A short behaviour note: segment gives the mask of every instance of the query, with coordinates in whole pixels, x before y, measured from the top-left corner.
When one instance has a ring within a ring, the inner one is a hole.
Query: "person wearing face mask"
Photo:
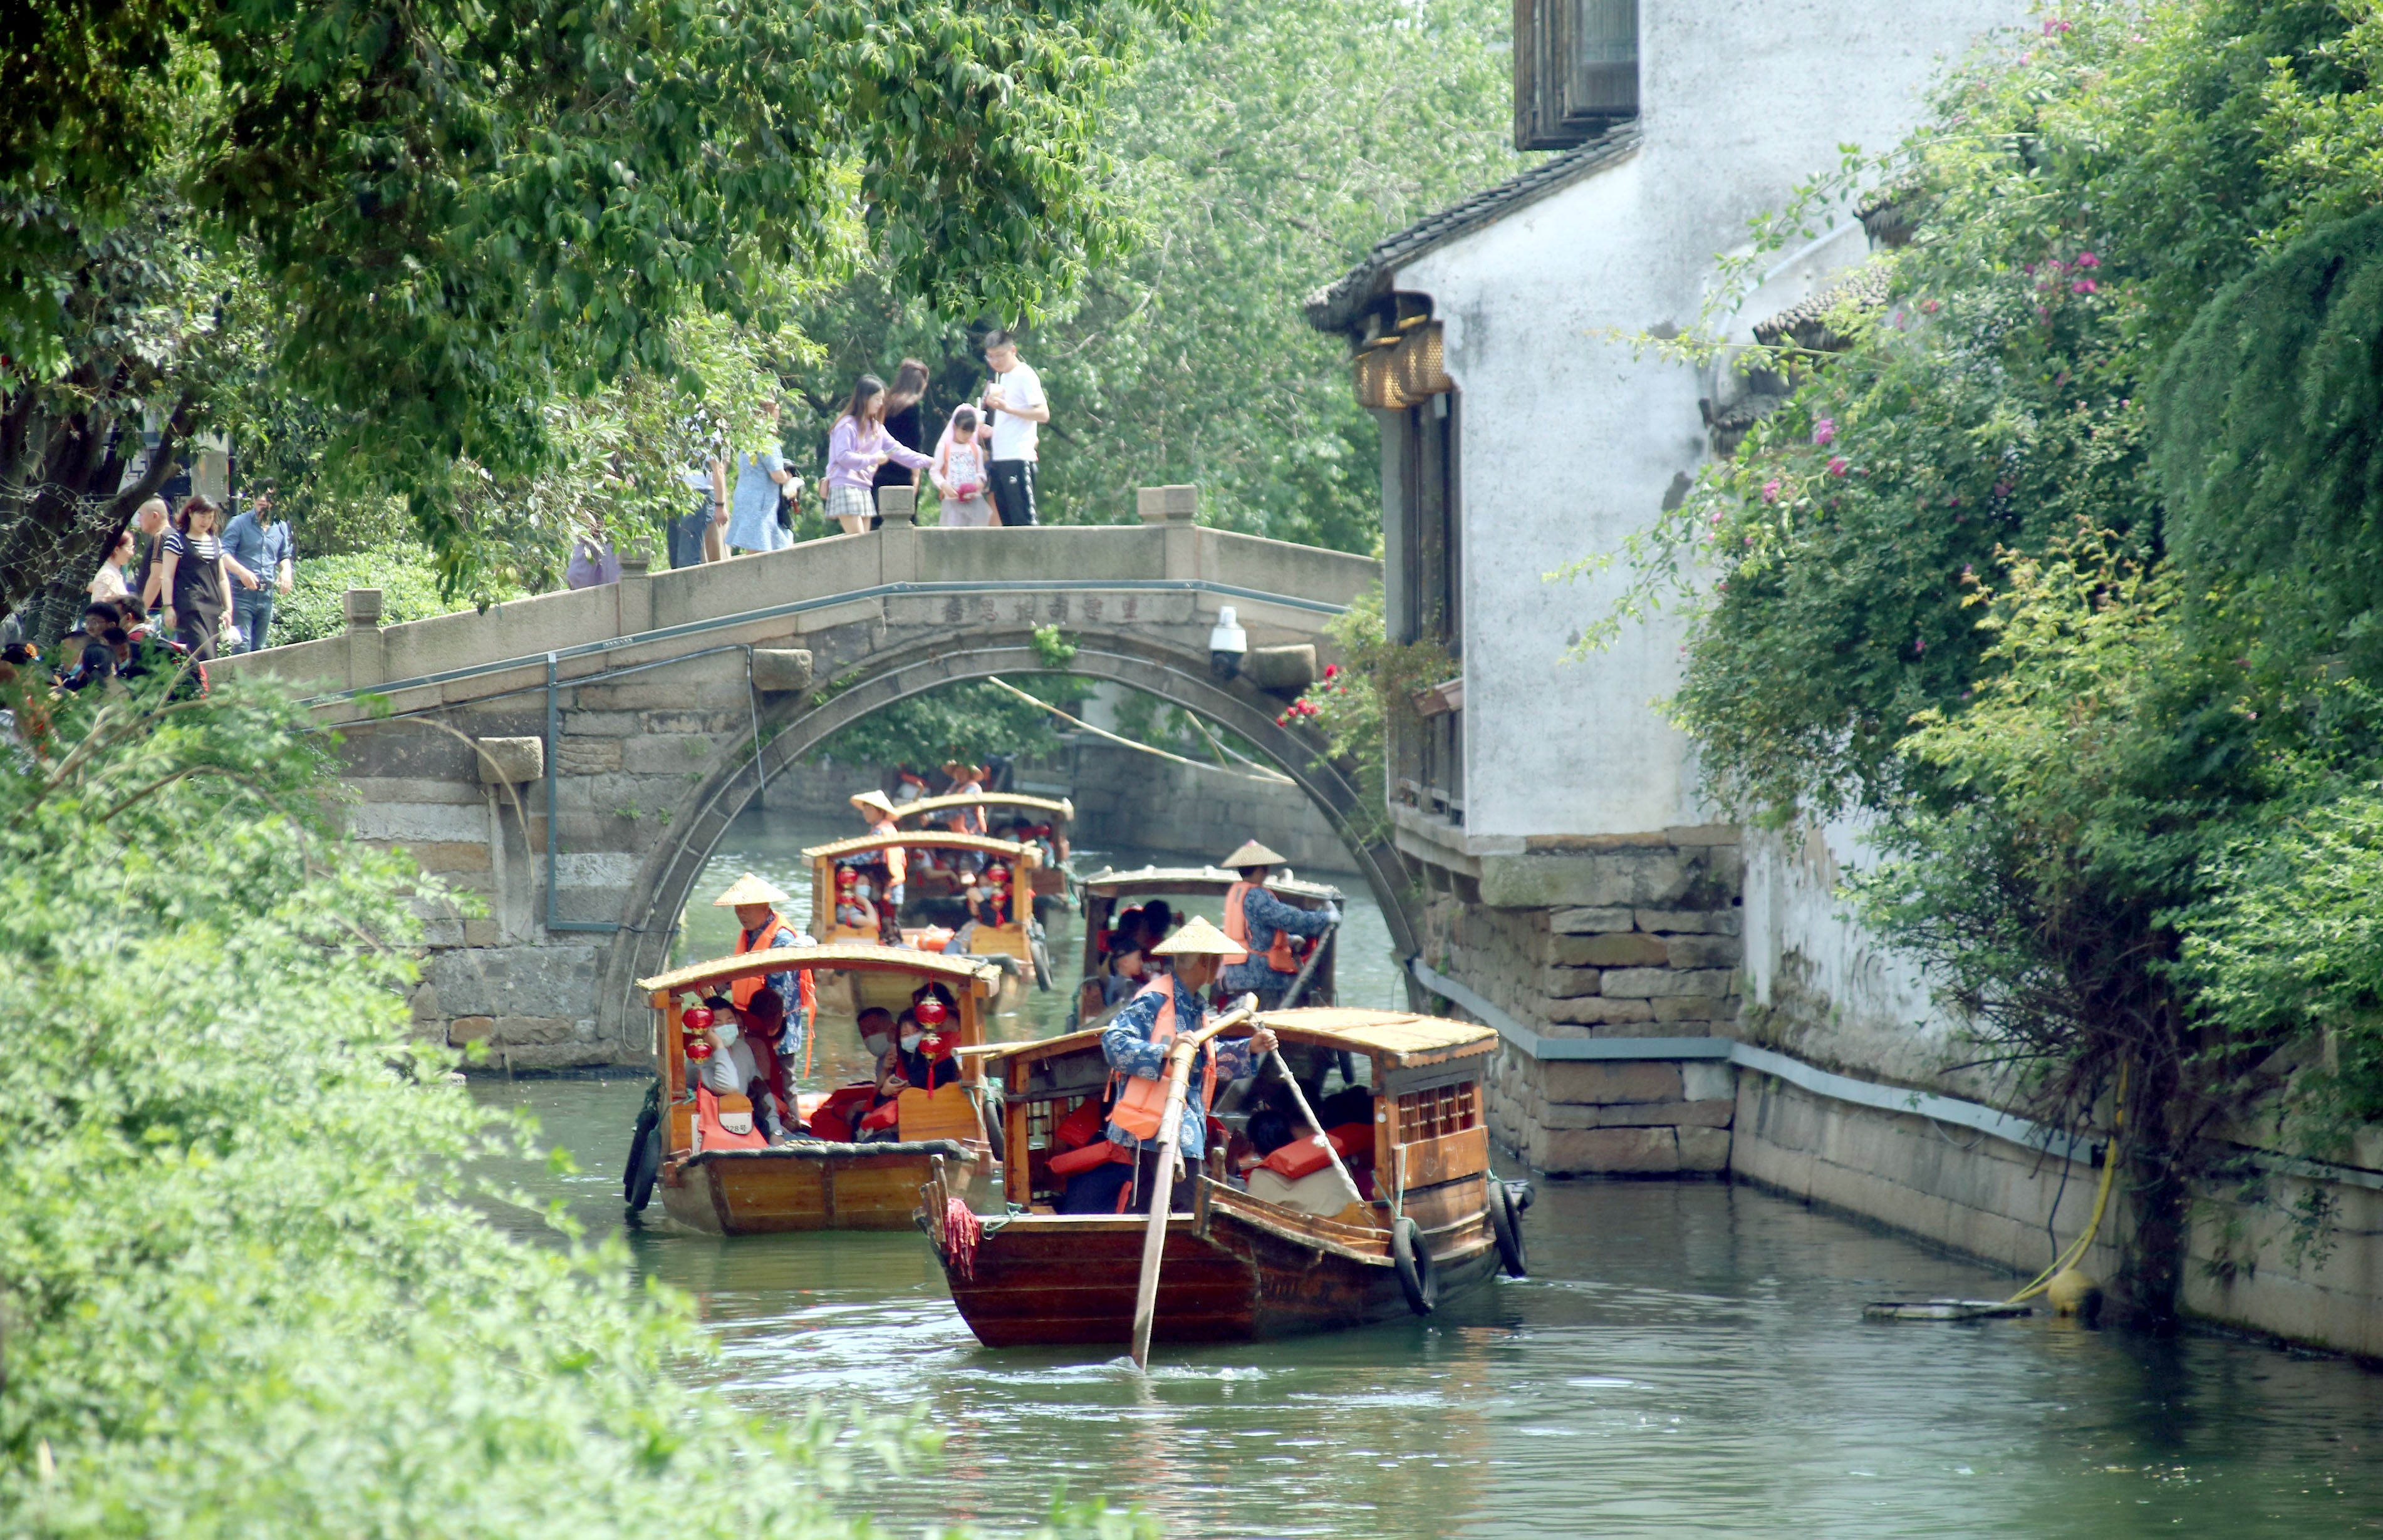
[[[908,1085],[931,1090],[958,1080],[958,1064],[948,1050],[957,1043],[957,1016],[956,1002],[947,988],[939,982],[925,985],[913,994],[913,1005],[899,1021],[899,1044],[902,1076]]]

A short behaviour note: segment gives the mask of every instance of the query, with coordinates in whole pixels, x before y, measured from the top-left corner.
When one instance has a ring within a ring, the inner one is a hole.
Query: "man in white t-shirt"
[[[994,503],[1004,526],[1028,526],[1037,524],[1035,494],[1038,425],[1050,421],[1049,405],[1036,371],[1019,360],[1014,336],[1006,330],[994,330],[984,339],[984,359],[994,376],[978,404],[991,425],[989,472]]]

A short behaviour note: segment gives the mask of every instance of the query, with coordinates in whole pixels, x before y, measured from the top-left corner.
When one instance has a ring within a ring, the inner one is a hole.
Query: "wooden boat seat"
[[[953,1161],[972,1162],[978,1157],[960,1141],[950,1139],[889,1140],[858,1143],[804,1140],[761,1149],[707,1150],[686,1159],[689,1165],[718,1161],[789,1159],[803,1160],[846,1159],[887,1155],[941,1155]]]

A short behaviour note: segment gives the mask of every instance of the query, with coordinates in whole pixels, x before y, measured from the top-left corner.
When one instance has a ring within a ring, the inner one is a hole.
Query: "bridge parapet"
[[[905,523],[684,571],[648,573],[626,562],[622,582],[401,625],[377,626],[365,600],[344,634],[227,661],[228,671],[265,671],[321,690],[318,709],[345,731],[343,776],[359,795],[354,828],[367,839],[405,846],[451,886],[482,894],[488,915],[428,914],[432,949],[414,1009],[425,1034],[486,1041],[513,1068],[639,1060],[647,1052],[640,1013],[625,1008],[626,983],[659,953],[711,846],[764,781],[868,711],[952,680],[1039,671],[1031,632],[1056,624],[1080,649],[1071,671],[1129,683],[1225,723],[1271,752],[1348,838],[1407,952],[1406,881],[1389,852],[1356,837],[1359,797],[1305,741],[1274,724],[1282,698],[1211,672],[1206,643],[1221,608],[1232,605],[1253,647],[1313,647],[1335,657],[1325,625],[1379,576],[1371,560],[1196,526],[1180,497],[1143,526],[970,530],[916,529]],[[540,771],[527,783],[488,763],[497,753]]]

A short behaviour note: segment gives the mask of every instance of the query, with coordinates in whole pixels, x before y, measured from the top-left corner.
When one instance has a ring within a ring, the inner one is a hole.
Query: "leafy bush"
[[[399,543],[348,555],[303,558],[294,566],[292,591],[276,603],[273,641],[277,645],[307,641],[337,634],[345,628],[343,596],[349,588],[379,588],[383,595],[383,624],[393,624],[437,616],[465,608],[443,598],[430,552],[417,544]],[[518,589],[501,588],[489,595],[490,603],[522,596]]]
[[[504,1536],[844,1536],[864,1530],[829,1506],[860,1460],[909,1461],[922,1447],[900,1419],[805,1415],[765,1426],[681,1384],[684,1361],[705,1349],[685,1298],[636,1283],[622,1245],[525,1246],[465,1208],[463,1165],[496,1144],[525,1141],[529,1126],[478,1110],[447,1074],[452,1054],[407,1037],[417,903],[449,902],[400,855],[365,848],[342,832],[327,739],[269,683],[239,682],[196,702],[99,695],[51,704],[0,684],[21,737],[0,744],[0,1302],[8,1362],[0,1393],[0,1508],[10,1534]]]

